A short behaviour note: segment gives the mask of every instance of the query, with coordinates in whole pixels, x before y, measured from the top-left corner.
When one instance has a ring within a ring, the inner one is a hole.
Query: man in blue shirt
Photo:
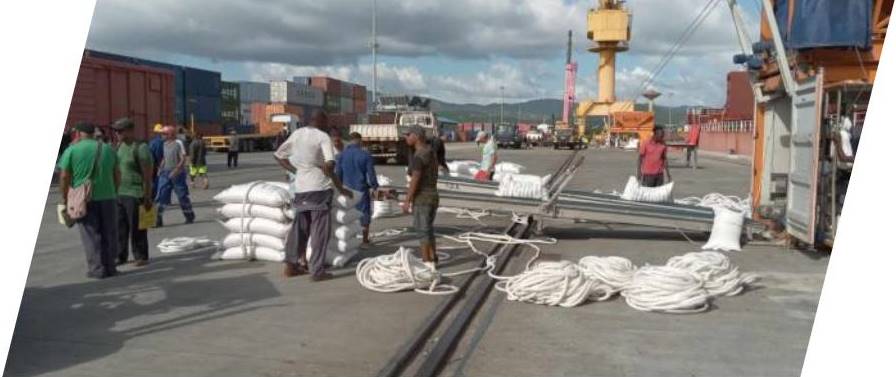
[[[162,124],[155,124],[154,130],[155,136],[149,141],[148,146],[154,163],[152,189],[152,197],[155,198],[158,190],[158,181],[157,168],[160,164],[164,153],[164,141],[161,136],[164,128]]]
[[[355,208],[363,214],[360,220],[363,229],[363,246],[369,245],[369,226],[371,222],[371,191],[375,191],[379,186],[371,154],[362,148],[362,136],[358,133],[354,132],[350,134],[350,142],[337,157],[336,173],[345,186],[362,193],[362,198]]]

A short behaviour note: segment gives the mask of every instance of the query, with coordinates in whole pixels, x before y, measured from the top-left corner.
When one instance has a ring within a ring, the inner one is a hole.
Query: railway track
[[[418,327],[413,334],[395,353],[376,376],[381,377],[416,376],[424,377],[440,376],[453,355],[468,355],[476,347],[476,342],[462,342],[472,323],[476,320],[481,308],[491,293],[496,281],[481,271],[474,274],[464,276],[462,281],[457,282],[458,292],[444,297],[441,301]],[[501,274],[515,255],[519,245],[496,244],[489,250],[488,255],[498,255],[493,273]],[[512,222],[503,232],[518,239],[528,238],[535,226],[533,218],[529,217],[525,223]],[[479,266],[484,266],[484,260]]]

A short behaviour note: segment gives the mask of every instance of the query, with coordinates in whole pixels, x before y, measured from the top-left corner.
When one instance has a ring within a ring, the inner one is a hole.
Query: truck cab
[[[519,134],[517,126],[509,124],[503,124],[498,127],[496,134],[496,143],[499,148],[511,148],[520,149],[523,144],[522,138]]]
[[[426,110],[401,110],[396,112],[395,119],[392,123],[382,124],[355,124],[350,126],[350,132],[356,132],[360,134],[367,149],[375,159],[386,162],[392,161],[399,164],[405,164],[409,155],[409,149],[402,136],[413,126],[418,125],[424,128],[428,138],[439,137],[438,120],[433,112]]]

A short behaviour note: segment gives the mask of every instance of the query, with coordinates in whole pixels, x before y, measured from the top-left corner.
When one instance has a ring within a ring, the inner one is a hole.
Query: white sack
[[[349,209],[354,208],[361,199],[361,194],[360,192],[349,189],[352,193],[352,198],[349,198],[339,193],[334,191],[336,195],[334,202],[338,207],[345,209]]]
[[[339,224],[349,224],[357,221],[361,218],[362,214],[361,212],[353,208],[351,209],[347,209],[337,208],[334,212],[334,220]]]
[[[244,250],[242,247],[233,247],[225,250],[218,258],[222,260],[254,260],[274,262],[283,262],[285,259],[285,252],[264,247],[248,247]]]
[[[511,174],[505,174],[500,182],[499,187],[496,193],[497,196],[506,197],[529,198],[543,200],[547,198],[547,191],[544,184],[549,177],[541,177],[533,175]]]
[[[280,238],[264,234],[246,233],[229,233],[224,239],[222,243],[224,248],[240,247],[245,243],[252,246],[266,247],[271,249],[280,250],[285,250],[285,240]]]
[[[357,249],[351,250],[344,253],[336,253],[331,261],[327,261],[331,266],[339,268],[344,267],[349,261],[355,257],[358,253]]]
[[[245,205],[232,203],[225,205],[218,209],[218,213],[227,218],[246,217],[259,217],[283,223],[291,221],[294,216],[294,212],[283,207],[276,207],[254,204],[249,204]]]
[[[288,190],[285,190],[272,182],[252,183],[232,186],[216,195],[213,199],[219,202],[227,204],[241,204],[245,202],[273,207],[283,207],[291,204],[291,196]],[[246,195],[248,191],[248,198]]]
[[[291,227],[290,223],[281,223],[262,218],[233,218],[222,224],[232,233],[257,233],[264,234],[283,239],[285,239]]]
[[[495,167],[495,173],[506,173],[519,174],[525,172],[525,167],[521,165],[515,163],[509,162],[500,162]]]
[[[624,200],[643,202],[657,203],[672,202],[673,198],[672,194],[674,186],[674,181],[658,187],[642,187],[635,176],[630,176],[623,193],[620,197]]]
[[[723,208],[713,208],[715,215],[712,229],[710,237],[708,241],[702,248],[702,250],[733,251],[741,251],[740,238],[744,221],[744,217],[742,213]]]
[[[391,186],[392,184],[392,180],[388,176],[382,175],[377,175],[377,180],[380,186]]]
[[[399,204],[397,200],[391,199],[380,201],[372,201],[372,218],[375,219],[390,217],[396,216],[401,214],[401,209]]]
[[[353,238],[363,230],[358,222],[352,224],[342,225],[336,228],[333,233],[336,239],[341,240],[347,240]]]

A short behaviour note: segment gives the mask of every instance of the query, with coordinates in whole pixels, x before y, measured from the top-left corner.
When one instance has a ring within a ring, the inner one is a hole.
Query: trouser
[[[173,178],[170,177],[171,170],[162,170],[158,177],[158,192],[155,201],[157,205],[158,217],[160,220],[166,206],[171,204],[171,194],[173,190],[177,196],[180,207],[186,219],[189,221],[193,220],[195,217],[189,196],[189,192],[186,181],[186,172],[182,172]]]
[[[118,254],[118,209],[116,199],[93,201],[88,203],[86,216],[77,221],[81,238],[85,251],[88,269],[87,273],[88,277],[101,278],[109,276],[116,272],[115,259]]]
[[[142,206],[142,199],[128,196],[120,196],[118,202],[118,261],[123,263],[128,260],[128,255],[129,245],[135,261],[144,261],[148,260],[148,250],[147,229],[139,229],[139,220],[140,206]]]
[[[696,170],[698,164],[697,159],[697,147],[695,146],[690,146],[686,147],[686,157],[687,165],[691,167],[691,160],[693,156],[693,166]]]
[[[239,153],[236,151],[229,151],[227,154],[227,166],[228,168],[233,167],[237,167],[238,165],[238,157]]]
[[[415,202],[413,205],[413,226],[417,232],[421,247],[430,246],[435,246],[435,235],[433,226],[438,207],[438,199],[434,201],[429,201],[425,203],[421,203]]]
[[[664,185],[664,173],[648,175],[642,175],[641,182],[641,186],[646,187],[658,187]]]
[[[314,276],[320,276],[324,271],[325,259],[331,235],[331,216],[330,212],[333,194],[331,190],[309,192],[295,194],[294,206],[295,210],[295,219],[290,233],[287,239],[286,252],[286,263],[299,263],[301,256],[305,254],[310,236],[314,235],[311,247],[312,251],[309,266],[310,273]]]

